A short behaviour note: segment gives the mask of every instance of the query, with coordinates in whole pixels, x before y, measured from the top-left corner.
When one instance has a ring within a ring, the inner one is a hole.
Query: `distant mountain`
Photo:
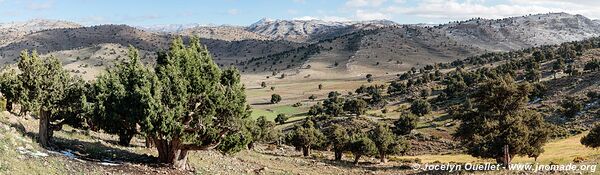
[[[421,67],[427,64],[446,62],[491,51],[505,51],[586,39],[591,37],[600,36],[600,23],[582,16],[563,13],[546,14],[532,15],[493,20],[480,18],[434,26],[427,24],[399,25],[391,21],[335,22],[315,20],[275,20],[263,19],[249,26],[221,26],[175,25],[156,26],[149,28],[132,27],[124,25],[107,25],[83,27],[77,24],[63,21],[37,20],[20,23],[12,23],[0,24],[0,64],[9,64],[15,62],[20,51],[24,49],[35,49],[42,54],[49,55],[60,53],[72,58],[90,56],[115,59],[120,58],[111,54],[125,55],[119,50],[124,50],[130,44],[141,50],[146,58],[152,58],[157,50],[166,49],[171,39],[176,35],[183,35],[186,40],[191,36],[200,36],[203,44],[207,45],[219,65],[223,66],[236,65],[245,73],[259,73],[290,70],[296,73],[309,72],[337,72],[347,75],[359,72],[378,72],[383,73],[403,71],[415,66]],[[79,52],[94,52],[85,54]]]
[[[329,39],[321,38],[319,42],[302,48],[255,59],[245,62],[245,70],[250,72],[279,71],[291,70],[295,74],[306,76],[311,72],[337,72],[343,74],[357,74],[361,72],[368,72],[387,73],[407,70],[414,66],[419,67],[434,63],[447,62],[491,51],[507,51],[545,45],[557,44],[572,41],[581,40],[592,37],[600,36],[600,26],[595,22],[581,15],[572,15],[564,13],[550,13],[493,20],[483,19],[475,19],[435,26],[425,25],[396,25],[352,32]],[[273,23],[291,24],[289,22],[265,21],[272,26],[279,26]]]
[[[31,21],[22,22],[0,23],[0,46],[3,46],[24,36],[38,31],[53,29],[64,28],[74,28],[81,27],[81,25],[71,22],[55,20],[48,20],[36,19]]]
[[[313,41],[317,41],[326,37],[337,36],[363,29],[368,28],[384,27],[397,24],[393,22],[385,20],[354,22],[334,22],[318,20],[279,20],[261,19],[261,20],[247,27],[246,30],[276,39],[280,39],[300,42]]]
[[[333,37],[357,31],[357,30],[377,28],[386,26],[397,25],[392,21],[384,20],[380,20],[353,22],[334,22],[318,20],[273,20],[265,18],[245,27],[222,25],[221,26],[192,24],[184,25],[159,25],[143,27],[137,27],[146,31],[170,34],[189,35],[195,35],[204,38],[219,39],[229,41],[236,41],[249,39],[262,40],[284,40],[296,42],[315,42],[321,39]]]
[[[147,31],[151,32],[166,33],[178,33],[183,31],[187,29],[199,27],[203,27],[206,25],[196,24],[167,24],[165,25],[161,25],[141,26],[137,26],[137,28]]]
[[[600,23],[591,20],[581,15],[573,15],[565,13],[552,13],[548,14],[542,14],[507,18],[495,20],[481,19],[476,19],[443,25],[436,28],[446,31],[448,36],[462,43],[469,43],[476,47],[492,51],[506,51],[543,45],[556,44],[564,42],[581,40],[592,37],[600,36]]]

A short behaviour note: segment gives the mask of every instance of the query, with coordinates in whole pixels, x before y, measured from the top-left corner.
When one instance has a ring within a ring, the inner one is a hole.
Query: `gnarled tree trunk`
[[[354,165],[358,165],[360,159],[362,155],[358,154],[356,155],[355,156]]]
[[[38,141],[41,146],[45,148],[49,146],[50,138],[52,134],[52,130],[50,128],[50,112],[42,109],[40,109],[39,114],[39,124],[38,137]]]
[[[154,146],[154,142],[152,138],[153,137],[147,136],[146,135],[145,144],[146,148],[153,148]]]
[[[118,144],[122,146],[129,146],[131,141],[133,137],[133,134],[129,133],[121,133],[123,134],[119,134],[119,139]]]
[[[342,159],[343,153],[342,151],[336,151],[338,150],[334,151],[335,160],[338,161],[340,161]]]
[[[182,151],[180,147],[181,147],[181,143],[180,139],[174,137],[172,141],[159,139],[154,139],[154,142],[158,151],[159,155],[158,159],[160,163],[170,164],[173,168],[185,170],[187,167],[187,150]]]
[[[386,154],[384,153],[380,153],[380,162],[383,163],[387,163]]]
[[[508,168],[511,163],[513,157],[511,156],[509,148],[509,145],[505,145],[503,148],[503,153],[502,157],[500,157],[496,159],[497,163],[503,164],[502,165],[506,168]]]
[[[303,156],[306,157],[310,155],[310,146],[305,146],[302,148],[303,154]]]
[[[13,103],[12,100],[7,99],[6,104],[6,109],[5,107],[6,111],[11,112],[12,112],[13,107]]]

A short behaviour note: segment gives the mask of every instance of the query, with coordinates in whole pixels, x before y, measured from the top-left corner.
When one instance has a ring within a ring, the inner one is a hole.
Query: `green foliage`
[[[582,137],[580,142],[587,147],[595,148],[599,148],[600,146],[600,124],[596,124],[594,127],[586,136]]]
[[[244,93],[244,87],[241,83],[239,72],[233,68],[222,70],[216,65],[206,47],[201,45],[197,38],[191,38],[189,46],[184,46],[182,38],[175,38],[168,52],[158,52],[157,63],[154,71],[159,81],[156,85],[142,87],[151,93],[145,94],[142,102],[145,104],[147,114],[140,124],[142,132],[155,140],[159,154],[159,162],[172,164],[175,168],[185,168],[187,151],[217,148],[223,150],[236,145],[220,146],[223,139],[235,134],[243,128],[242,121],[250,115],[249,107],[246,103],[246,97]],[[184,152],[180,155],[178,151]]]
[[[600,70],[600,60],[594,59],[594,60],[587,62],[584,67],[584,70],[595,71]]]
[[[378,124],[376,128],[371,131],[370,137],[375,144],[381,160],[382,162],[386,162],[386,156],[390,154],[394,154],[403,153],[407,151],[409,146],[408,142],[407,142],[402,138],[400,138],[393,134],[391,130],[387,125],[383,124]]]
[[[455,135],[467,149],[467,153],[475,157],[488,158],[493,158],[505,164],[509,164],[511,160],[504,160],[505,155],[503,149],[508,146],[509,157],[512,158],[516,155],[535,157],[539,156],[543,151],[542,146],[547,142],[549,133],[547,125],[539,113],[526,107],[528,100],[528,96],[531,91],[531,87],[528,83],[517,85],[511,77],[506,76],[498,79],[489,81],[479,86],[477,92],[472,95],[473,103],[473,110],[467,111],[457,117],[462,122]]]
[[[416,128],[419,119],[418,116],[415,115],[411,113],[402,113],[400,116],[400,118],[394,122],[394,127],[395,125],[394,131],[396,134],[401,135],[405,135],[410,134],[411,131]]]
[[[344,99],[340,97],[337,97],[340,95],[331,95],[330,93],[330,98],[326,99],[323,103],[323,112],[328,115],[330,116],[337,117],[344,113]],[[332,93],[335,94],[337,93]]]
[[[408,92],[408,88],[405,83],[394,81],[390,84],[390,85],[387,90],[388,94],[393,95],[400,95],[407,94]]]
[[[547,90],[547,88],[544,84],[540,83],[535,83],[534,85],[533,83],[533,88],[531,94],[529,96],[530,99],[538,98],[542,98],[544,97]]]
[[[299,150],[302,150],[304,156],[310,156],[310,150],[314,147],[321,146],[325,141],[325,137],[323,133],[319,130],[314,127],[314,123],[310,120],[306,120],[304,124],[296,127],[288,136],[288,143],[294,146]]]
[[[366,135],[357,135],[353,137],[348,146],[348,150],[354,154],[355,158],[354,164],[358,164],[358,162],[363,155],[368,156],[373,155],[377,153],[377,148],[374,142]]]
[[[579,112],[583,109],[583,105],[581,101],[574,97],[570,96],[561,102],[561,106],[563,109],[561,110],[563,114],[564,115],[568,118],[572,118],[576,117]]]
[[[155,74],[141,63],[138,51],[134,48],[130,46],[128,57],[115,64],[115,66],[107,70],[107,73],[98,77],[93,89],[95,97],[92,99],[95,103],[94,108],[93,122],[95,126],[100,128],[110,134],[115,134],[119,135],[119,144],[128,146],[134,135],[138,133],[136,126],[140,124],[148,115],[151,115],[152,111],[148,111],[149,105],[146,100],[158,98],[159,94],[158,80]]]
[[[275,122],[267,120],[265,116],[261,116],[256,120],[256,124],[258,131],[253,134],[254,135],[254,139],[255,141],[268,142],[266,143],[271,142],[278,141],[281,133],[274,129],[275,125],[276,125]]]
[[[51,57],[47,59],[40,59],[35,51],[30,54],[28,51],[23,51],[20,56],[18,67],[21,73],[16,75],[18,81],[9,80],[15,76],[13,72],[6,76],[11,77],[7,81],[13,83],[9,83],[8,88],[14,90],[18,96],[18,101],[22,106],[22,110],[27,111],[33,110],[37,113],[40,119],[39,135],[38,140],[42,146],[47,146],[52,136],[53,130],[60,130],[63,124],[68,124],[77,127],[81,127],[85,119],[84,114],[85,105],[87,104],[85,94],[85,82],[79,77],[71,77],[68,73],[62,66],[58,59]]]
[[[458,73],[446,78],[443,82],[446,86],[447,87],[443,90],[449,97],[454,98],[463,96],[467,88],[468,87],[463,78],[462,74]]]
[[[432,109],[431,108],[431,104],[425,100],[419,99],[412,101],[410,109],[413,114],[421,116],[431,113]]]
[[[324,108],[322,104],[318,102],[318,103],[310,107],[308,114],[312,116],[316,116],[320,115],[324,113]]]
[[[273,94],[272,93],[270,102],[273,104],[279,103],[282,99],[282,97],[278,94]]]
[[[312,101],[313,101],[318,98],[317,97],[316,95],[312,95],[307,98],[310,99]]]
[[[17,73],[15,69],[10,69],[10,70],[0,75],[0,93],[1,91],[6,100],[6,104],[5,109],[9,111],[12,110],[12,104],[19,101],[23,97],[25,96],[22,82],[19,78]]]
[[[278,114],[276,118],[275,117],[275,122],[279,123],[280,124],[285,124],[285,123],[288,119],[288,117],[284,114]]]
[[[357,116],[359,116],[365,114],[367,109],[367,102],[361,99],[349,99],[344,103],[343,108],[344,110],[356,115]]]
[[[261,88],[266,88],[267,86],[268,85],[264,82],[261,82]]]
[[[341,125],[337,124],[333,124],[326,133],[327,140],[327,144],[331,146],[333,151],[334,151],[335,156],[335,160],[341,160],[343,153],[347,148],[347,147],[350,142],[350,136],[346,128]]]

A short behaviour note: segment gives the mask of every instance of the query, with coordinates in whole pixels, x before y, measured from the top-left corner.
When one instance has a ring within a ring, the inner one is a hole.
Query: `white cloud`
[[[365,7],[369,6],[372,7],[376,7],[380,6],[388,0],[349,0],[346,2],[346,6],[351,7]]]

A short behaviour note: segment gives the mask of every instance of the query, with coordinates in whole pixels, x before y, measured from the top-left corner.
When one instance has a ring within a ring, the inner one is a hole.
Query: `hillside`
[[[81,27],[80,25],[75,23],[63,21],[47,20],[38,19],[22,22],[0,23],[0,47],[5,45],[18,39],[22,37],[38,31],[53,29],[66,28],[74,28]]]
[[[474,19],[466,21],[457,22],[435,27],[446,32],[449,37],[462,43],[469,43],[476,47],[490,51],[506,51],[539,46],[557,44],[570,41],[576,41],[600,35],[600,24],[580,15],[573,15],[565,13],[551,13],[549,14],[542,14],[507,18],[495,20],[481,19]]]
[[[311,69],[301,69],[308,72],[302,75],[337,74],[359,76],[353,70],[363,70],[377,74],[392,74],[428,64],[447,62],[485,52],[516,50],[531,47],[580,40],[598,35],[600,28],[599,24],[583,16],[563,13],[551,13],[508,18],[495,20],[479,19],[457,22],[431,27],[427,25],[399,25],[389,21],[331,22],[316,20],[273,20],[263,19],[247,27],[224,26],[175,25],[148,27],[140,29],[124,25],[107,25],[84,27],[69,22],[40,20],[23,23],[2,24],[0,37],[6,41],[0,48],[1,64],[13,63],[22,49],[35,49],[42,54],[51,55],[56,52],[78,50],[82,50],[104,44],[117,44],[123,47],[131,45],[143,51],[164,49],[175,35],[196,36],[203,38],[202,42],[210,49],[220,66],[236,65],[246,73],[257,74],[286,71],[290,74],[298,74],[299,68],[310,65]],[[88,53],[71,52],[70,58],[82,57]],[[144,55],[151,59],[155,53],[149,52]]]

